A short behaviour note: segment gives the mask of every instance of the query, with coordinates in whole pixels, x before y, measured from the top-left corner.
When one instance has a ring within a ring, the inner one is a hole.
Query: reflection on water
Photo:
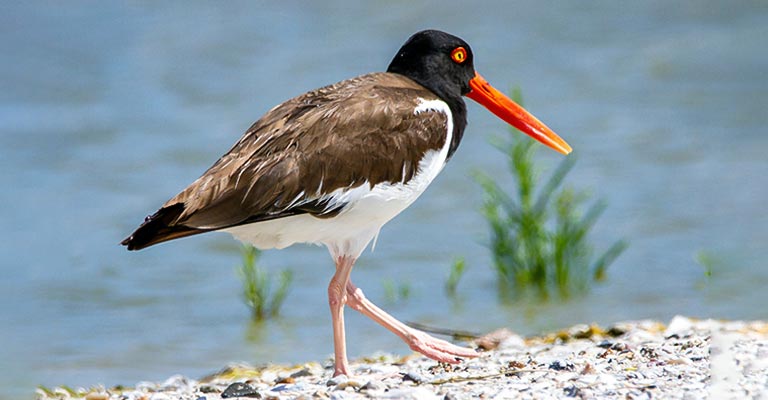
[[[398,318],[440,327],[484,331],[505,325],[525,334],[582,322],[610,322],[634,318],[669,318],[677,313],[703,317],[765,318],[768,227],[766,175],[768,60],[761,38],[768,37],[765,2],[651,2],[636,3],[578,2],[547,9],[534,2],[501,2],[467,11],[463,4],[412,2],[400,4],[293,3],[200,5],[182,2],[147,5],[107,3],[72,5],[8,4],[0,14],[0,50],[7,60],[0,65],[0,145],[2,245],[0,249],[0,315],[5,323],[0,334],[0,396],[28,395],[36,384],[107,385],[162,379],[176,372],[198,377],[233,361],[294,362],[325,358],[333,352],[325,292],[333,267],[326,250],[308,245],[264,254],[266,268],[295,270],[293,286],[280,319],[254,327],[242,302],[235,268],[239,261],[238,244],[224,234],[209,234],[130,254],[116,244],[160,204],[203,172],[258,116],[281,101],[315,87],[384,67],[408,34],[428,26],[452,31],[474,44],[478,70],[498,88],[522,86],[528,108],[572,144],[580,160],[567,183],[590,190],[610,204],[592,237],[599,246],[625,236],[632,245],[609,270],[608,279],[585,296],[567,301],[500,303],[485,241],[487,231],[478,211],[482,195],[468,172],[477,167],[509,184],[505,161],[486,141],[504,127],[482,108],[469,104],[470,125],[459,152],[433,186],[417,203],[383,229],[375,252],[363,254],[352,278],[376,302],[385,303],[384,279],[409,285],[408,299],[386,307]],[[399,339],[354,312],[347,313],[350,357],[382,350],[408,352]],[[453,258],[464,255],[468,269],[458,286],[458,300],[444,296],[443,285]],[[693,257],[701,249],[723,260],[708,279]],[[559,156],[540,152],[544,165],[555,166]]]

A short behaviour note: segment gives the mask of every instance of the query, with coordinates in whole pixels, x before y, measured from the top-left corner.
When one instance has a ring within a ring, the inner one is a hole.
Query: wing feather
[[[326,195],[339,189],[351,189],[364,184],[373,185],[384,182],[407,182],[416,174],[420,159],[426,150],[442,148],[445,139],[446,115],[436,112],[414,114],[419,99],[432,100],[437,98],[434,94],[406,77],[386,72],[365,75],[312,91],[277,106],[250,127],[238,142],[199,178],[183,191],[166,202],[158,213],[165,209],[174,209],[173,219],[164,215],[161,235],[168,238],[152,237],[152,244],[173,239],[173,227],[192,234],[304,213],[309,213],[321,218],[332,216],[343,210],[344,204],[329,204]],[[153,236],[144,232],[141,236]]]

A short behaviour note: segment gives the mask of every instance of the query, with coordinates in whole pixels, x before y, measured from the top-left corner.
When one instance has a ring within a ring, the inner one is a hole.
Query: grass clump
[[[256,321],[261,321],[277,316],[288,292],[288,288],[293,278],[291,270],[282,270],[277,277],[278,285],[272,294],[272,285],[273,277],[265,270],[258,266],[257,262],[261,252],[253,246],[248,245],[244,245],[242,249],[242,263],[238,271],[243,283],[243,297],[246,304],[252,312],[252,318]]]
[[[486,193],[482,212],[489,225],[491,232],[490,246],[496,271],[503,291],[507,291],[511,287],[517,290],[533,287],[544,298],[555,292],[565,298],[573,292],[586,290],[591,282],[604,279],[608,267],[628,246],[622,239],[616,242],[597,258],[593,260],[593,247],[587,239],[587,235],[607,206],[602,202],[594,202],[583,214],[580,210],[589,197],[570,188],[561,188],[564,179],[575,163],[575,158],[571,156],[565,158],[540,188],[536,186],[537,170],[534,160],[537,143],[513,128],[509,137],[495,141],[494,145],[507,155],[516,186],[514,193],[508,193],[486,174],[476,173],[476,179]],[[514,90],[512,96],[515,101],[522,105],[520,90]]]

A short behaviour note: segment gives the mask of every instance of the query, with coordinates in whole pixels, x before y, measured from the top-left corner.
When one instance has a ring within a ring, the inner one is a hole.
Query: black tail
[[[210,230],[200,229],[174,224],[185,208],[181,202],[167,207],[163,207],[154,214],[146,218],[144,222],[128,237],[121,242],[121,245],[127,246],[127,250],[138,250],[163,242],[179,238],[207,232]]]

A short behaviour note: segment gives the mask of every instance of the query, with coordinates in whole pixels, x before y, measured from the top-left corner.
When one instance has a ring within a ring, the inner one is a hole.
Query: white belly
[[[343,255],[357,258],[378,233],[382,226],[414,202],[426,189],[445,165],[453,131],[451,112],[446,103],[436,100],[423,102],[414,112],[435,111],[447,114],[447,137],[444,145],[440,150],[427,152],[420,161],[418,171],[411,180],[405,183],[380,183],[371,188],[368,183],[351,189],[339,189],[330,194],[331,204],[346,203],[347,207],[337,215],[327,218],[318,218],[308,214],[304,214],[229,228],[222,230],[230,233],[238,239],[262,249],[275,248],[284,248],[296,243],[309,243],[326,245],[334,258]]]

